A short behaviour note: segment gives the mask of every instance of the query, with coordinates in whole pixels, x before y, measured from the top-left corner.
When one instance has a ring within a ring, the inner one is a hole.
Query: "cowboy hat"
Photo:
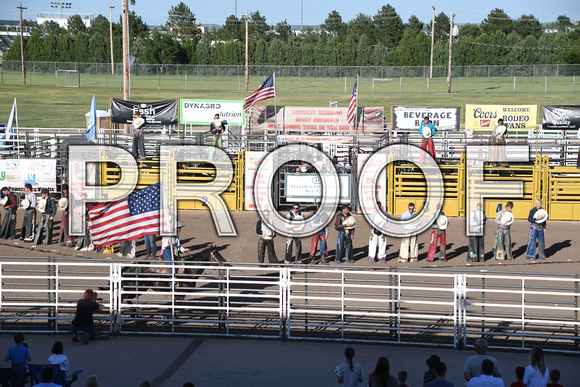
[[[68,199],[66,198],[61,198],[60,200],[59,198],[58,204],[59,208],[61,208],[64,212],[68,207]]]
[[[46,208],[47,200],[45,199],[40,199],[38,202],[38,211],[42,213],[44,213]]]
[[[498,125],[497,132],[499,136],[503,136],[506,132],[507,131],[507,127],[504,125],[500,125],[499,127]]]
[[[541,208],[540,209],[536,211],[535,215],[536,223],[541,223],[545,222],[548,218],[548,214],[546,210]]]
[[[348,215],[350,216],[346,217],[342,224],[345,226],[345,229],[350,230],[355,228],[356,224],[354,217],[352,215]]]
[[[180,221],[177,221],[177,228],[182,228],[183,226]]]
[[[308,172],[309,167],[307,166],[309,165],[304,164],[300,166],[300,170],[303,174],[304,173]]]
[[[133,123],[134,127],[139,128],[145,123],[145,121],[142,117],[138,117],[133,120]]]
[[[422,136],[425,138],[430,138],[432,135],[431,130],[428,126],[424,126],[421,131]]]
[[[439,361],[440,363],[440,357],[436,355],[432,355],[427,359],[426,360],[426,364],[431,368],[433,368]]]
[[[5,206],[7,204],[8,200],[8,196],[4,196],[0,201],[0,205]]]
[[[21,201],[21,206],[25,209],[27,209],[30,205],[30,201],[26,198]]]
[[[507,211],[502,215],[501,220],[502,225],[507,223],[508,226],[512,224],[514,220],[514,216],[511,212]]]
[[[445,214],[440,214],[437,219],[437,224],[439,229],[444,230],[447,228],[448,224],[448,220]]]

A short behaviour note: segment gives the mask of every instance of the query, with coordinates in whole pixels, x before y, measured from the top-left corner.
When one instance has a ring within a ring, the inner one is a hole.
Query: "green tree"
[[[253,37],[256,41],[266,37],[265,36],[267,32],[268,32],[270,28],[266,22],[266,18],[261,15],[259,11],[256,11],[249,14],[249,26],[248,24],[249,35]]]
[[[411,51],[413,59],[413,66],[430,66],[430,45],[431,43],[430,38],[426,33],[421,32],[416,35],[414,42],[414,45]]]
[[[416,37],[419,32],[421,32],[424,26],[424,23],[419,20],[416,15],[412,15],[408,20],[408,22],[405,26],[405,31],[408,32],[411,37]]]
[[[232,65],[240,65],[244,63],[244,42],[229,40],[231,41],[226,42],[223,49],[223,55],[224,57],[223,64]]]
[[[557,16],[556,25],[559,31],[566,31],[567,28],[573,26],[573,25],[570,20],[570,18],[565,15],[560,15],[558,17]]]
[[[521,38],[524,38],[528,36],[532,36],[536,39],[542,35],[543,31],[542,27],[538,19],[536,19],[533,15],[529,15],[523,14],[520,18],[514,21],[514,29]]]
[[[480,25],[467,23],[460,27],[459,33],[461,38],[465,37],[466,38],[474,39],[481,35],[482,31],[479,26]]]
[[[284,42],[278,38],[274,38],[271,42],[268,43],[268,52],[267,50],[268,59],[267,64],[277,65],[281,65],[285,64],[285,55]]]
[[[257,44],[254,55],[254,63],[257,65],[264,65],[269,64],[268,55],[268,43],[262,40],[260,40]]]
[[[181,2],[176,6],[172,6],[168,12],[168,18],[166,22],[162,27],[162,30],[168,33],[180,42],[184,42],[189,39],[196,40],[198,35],[201,33],[196,23],[196,19],[195,15],[185,3]]]
[[[210,64],[211,58],[211,43],[210,39],[205,35],[196,45],[196,64],[206,65]]]
[[[144,22],[140,16],[136,15],[135,11],[130,11],[128,16],[129,26],[129,36],[132,41],[139,37],[148,39],[150,30],[148,25]],[[122,31],[122,16],[120,16],[119,21],[119,25]]]
[[[245,40],[245,15],[239,20],[235,15],[231,15],[226,18],[225,23],[217,32],[219,38],[225,40]]]
[[[80,15],[76,14],[74,14],[67,19],[67,29],[72,36],[76,36],[77,34],[81,32],[85,32],[87,28]]]
[[[29,39],[25,43],[25,56],[26,60],[33,61],[40,61],[41,59],[43,42],[41,37],[39,33],[36,31],[31,34]],[[20,42],[19,44],[20,39],[16,39],[18,42],[18,50],[20,50]],[[15,42],[11,47],[11,49],[17,43]],[[18,51],[18,56],[20,55],[20,51]]]
[[[291,26],[288,24],[286,20],[280,22],[276,24],[275,30],[279,39],[285,42],[289,42],[288,41],[292,35],[293,35]]]
[[[3,57],[4,60],[21,60],[21,47],[20,40],[18,37],[6,52]],[[26,54],[26,47],[27,43],[28,42],[24,41],[24,50]],[[25,54],[25,60],[28,60],[28,58]]]
[[[66,62],[70,61],[74,58],[73,51],[73,41],[69,33],[61,33],[57,39],[57,51],[56,56],[57,54],[56,60],[62,62]]]
[[[87,58],[89,62],[102,63],[106,63],[108,55],[106,41],[104,37],[98,33],[93,33],[89,40],[89,57]]]
[[[300,40],[303,44],[316,44],[321,35],[315,32],[311,26],[306,26],[302,32],[299,36]]]
[[[499,31],[507,35],[512,31],[513,27],[513,20],[505,13],[503,9],[495,8],[488,15],[481,23],[481,27],[483,31],[489,34]]]
[[[380,9],[374,17],[374,21],[376,28],[378,39],[379,42],[390,48],[395,48],[401,40],[404,30],[404,26],[402,20],[393,7],[389,3]]]
[[[360,12],[356,17],[348,22],[347,27],[347,35],[354,37],[355,41],[359,42],[363,35],[366,35],[366,38],[369,39],[369,45],[376,44],[375,31],[375,24],[374,24],[371,16],[366,15]]]
[[[371,44],[371,41],[367,35],[363,34],[360,38],[359,42],[357,46],[356,59],[356,66],[367,66],[371,65],[372,61],[373,52],[373,48]]]
[[[73,39],[73,52],[72,57],[75,62],[86,62],[90,54],[89,50],[89,46],[90,36],[86,33],[78,33]]]
[[[435,21],[434,32],[436,42],[441,42],[448,41],[449,37],[450,23],[450,19],[445,13],[441,12],[435,17]]]
[[[323,24],[321,24],[321,29],[331,35],[342,38],[346,33],[346,25],[343,21],[341,16],[339,12],[334,10],[329,13]]]
[[[35,30],[39,33],[41,37],[44,37],[50,35],[59,35],[60,33],[64,31],[64,29],[56,22],[52,20],[50,20],[36,26]]]

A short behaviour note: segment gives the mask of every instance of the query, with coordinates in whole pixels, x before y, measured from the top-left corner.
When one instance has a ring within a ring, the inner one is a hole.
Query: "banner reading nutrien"
[[[442,108],[430,107],[408,106],[393,106],[393,128],[400,130],[417,130],[423,121],[423,117],[428,116],[438,130],[459,131],[460,129],[461,108]]]
[[[543,105],[543,120],[542,129],[559,129],[564,130],[568,129],[573,130],[580,129],[580,106],[562,105],[548,106],[550,105]]]
[[[537,121],[537,105],[470,105],[466,105],[465,120],[465,128],[479,130],[492,130],[497,124],[498,119],[503,118],[505,126],[509,129],[536,129]]]
[[[356,125],[349,125],[347,118],[347,107],[305,107],[277,106],[276,113],[273,106],[254,106],[253,123],[253,130],[257,131],[276,130],[276,124],[280,130],[304,133],[313,132],[329,132],[354,133],[355,129],[360,132],[384,132],[384,107],[370,108],[359,107],[355,118]]]
[[[139,111],[142,118],[144,118],[147,124],[178,124],[178,105],[177,100],[172,100],[156,102],[139,103],[141,102],[128,101],[112,98],[111,103],[111,121],[115,123],[130,124],[134,118],[135,112]]]

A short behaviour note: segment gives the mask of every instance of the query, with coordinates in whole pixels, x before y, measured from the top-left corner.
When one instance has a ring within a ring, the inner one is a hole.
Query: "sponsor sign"
[[[111,121],[115,123],[128,124],[132,122],[136,112],[139,111],[142,118],[144,118],[147,124],[178,124],[178,105],[177,100],[172,100],[157,102],[148,102],[142,103],[140,102],[128,101],[112,98],[111,101]]]
[[[559,129],[564,130],[568,129],[573,130],[580,129],[580,106],[574,106],[556,105],[558,106],[543,105],[543,120],[542,129]]]
[[[361,210],[369,213],[373,211],[374,209],[375,202],[379,200],[386,209],[387,204],[386,191],[387,182],[386,173],[387,163],[381,163],[382,169],[377,178],[376,181],[371,177],[365,178],[365,181],[359,181],[359,194],[362,193],[363,197],[359,198]],[[358,154],[357,167],[358,165],[358,175],[361,176],[361,172],[367,161],[371,155],[369,154]],[[381,165],[370,165],[366,168],[376,168],[381,166]],[[376,194],[376,201],[372,198],[373,189]],[[372,160],[371,163],[375,163]]]
[[[277,138],[277,142],[290,142],[313,143],[353,143],[353,137],[343,136],[318,136],[296,135],[278,135]]]
[[[180,99],[180,124],[203,125],[210,125],[216,113],[220,113],[220,120],[226,120],[229,125],[245,126],[245,113],[243,109],[244,101],[228,101],[206,100]]]
[[[397,130],[417,130],[423,121],[423,117],[428,116],[438,130],[458,131],[460,130],[461,108],[438,108],[411,106],[393,106],[393,128]]]
[[[480,130],[492,130],[497,124],[498,119],[503,118],[505,126],[509,129],[536,129],[537,121],[537,105],[470,105],[466,105],[465,120],[465,129]]]
[[[359,131],[378,132],[384,132],[384,108],[380,107],[374,108],[359,108],[355,118],[356,120],[356,125],[349,125],[347,121],[347,107],[305,107],[277,106],[275,110],[273,106],[254,106],[253,127],[254,131],[277,130],[275,129],[302,133],[309,132],[327,132],[354,133],[355,129]]]
[[[322,197],[322,182],[319,174],[302,173],[298,174],[285,174],[285,184],[284,195],[288,201],[308,202],[312,202]],[[340,193],[339,200],[340,203],[350,203],[351,183],[351,174],[339,174]],[[326,196],[333,196],[330,191]]]
[[[264,184],[265,176],[256,176],[256,172],[263,159],[268,155],[268,152],[247,151],[244,156],[245,160],[245,167],[244,206],[245,210],[256,210],[256,206],[254,198],[254,193],[255,179],[257,178],[262,180],[261,183]]]
[[[52,190],[56,190],[56,159],[5,159],[0,161],[0,186],[4,186],[8,187],[12,190],[19,191],[23,190],[24,184],[29,183],[32,185],[34,190],[45,188]]]

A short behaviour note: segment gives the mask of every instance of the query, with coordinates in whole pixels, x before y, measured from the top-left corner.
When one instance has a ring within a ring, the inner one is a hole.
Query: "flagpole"
[[[277,114],[277,97],[275,92],[276,88],[275,72],[273,72],[273,80],[274,90],[275,108],[274,112],[275,118],[275,135],[279,134],[278,133]]]
[[[359,76],[357,73],[355,82],[356,84],[356,88],[355,107],[354,118],[355,136],[355,140],[358,130],[357,120],[358,118],[358,101],[360,85],[359,82]]]
[[[15,97],[14,100],[14,106],[15,112],[16,128],[17,146],[17,150],[18,158],[20,158],[20,147],[19,130],[17,110],[17,102]]]

